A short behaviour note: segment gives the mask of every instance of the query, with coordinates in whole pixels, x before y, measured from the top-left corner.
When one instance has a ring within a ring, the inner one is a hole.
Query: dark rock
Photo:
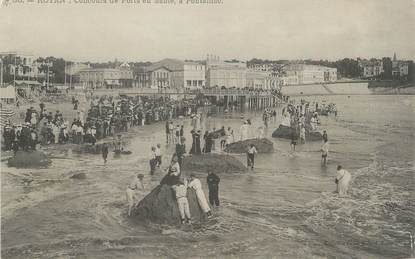
[[[12,167],[21,168],[28,168],[47,167],[51,162],[47,155],[40,151],[35,150],[37,151],[17,151],[15,156],[8,159],[8,166]]]
[[[86,174],[84,173],[77,173],[75,174],[70,177],[71,179],[75,179],[79,180],[86,179]]]
[[[160,224],[177,225],[181,224],[180,214],[174,192],[171,186],[165,185],[159,185],[149,194],[142,200],[139,203],[132,211],[132,217],[140,222],[150,222]],[[192,221],[198,223],[205,222],[207,218],[205,213],[201,209],[198,203],[195,191],[189,188],[187,194]]]
[[[250,139],[242,141],[235,142],[228,145],[225,149],[226,152],[234,153],[238,153],[238,154],[247,152],[249,146],[252,144],[257,148],[258,153],[270,153],[274,152],[274,150],[273,143],[269,140],[265,138],[261,139]]]
[[[202,172],[207,173],[208,170],[210,170],[216,174],[229,173],[240,173],[248,171],[245,165],[236,158],[230,155],[224,154],[216,154],[212,153],[210,154],[196,155],[185,157],[183,160],[182,170],[186,172]]]
[[[277,129],[273,132],[272,137],[277,138],[291,139],[291,137],[295,129],[287,126],[280,125],[278,129]],[[306,130],[306,141],[321,141],[322,139],[322,135],[320,132],[314,131],[310,131]]]

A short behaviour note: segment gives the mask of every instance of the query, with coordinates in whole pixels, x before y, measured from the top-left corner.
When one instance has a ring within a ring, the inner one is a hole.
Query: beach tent
[[[16,94],[15,87],[13,85],[9,85],[5,87],[0,87],[0,98],[3,102],[4,99],[6,102],[13,101],[16,99]]]

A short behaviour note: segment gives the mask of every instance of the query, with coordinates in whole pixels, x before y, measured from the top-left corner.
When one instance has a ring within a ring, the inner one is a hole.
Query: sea
[[[271,138],[271,134],[281,122],[281,106],[276,108],[278,115],[265,131],[265,136],[274,143],[275,153],[256,155],[256,169],[247,173],[233,174],[221,174],[220,193],[221,206],[213,210],[214,218],[205,224],[179,227],[140,223],[127,217],[127,205],[125,199],[125,188],[138,172],[145,174],[144,182],[145,190],[139,192],[137,197],[142,198],[156,186],[164,173],[160,171],[150,177],[148,161],[151,145],[162,143],[164,166],[173,154],[173,147],[165,144],[165,131],[164,122],[137,128],[137,133],[126,148],[133,153],[116,159],[111,156],[105,166],[100,155],[79,155],[67,150],[59,154],[50,154],[54,161],[47,169],[17,169],[8,167],[6,162],[1,162],[1,258],[285,258],[372,258],[374,259],[415,257],[410,238],[415,235],[415,96],[383,95],[340,95],[302,97],[312,102],[335,103],[339,112],[337,116],[321,117],[320,131],[327,129],[330,147],[327,167],[321,165],[321,142],[310,142],[298,146],[295,152],[291,152],[289,140]],[[339,198],[335,193],[336,165],[341,165],[352,174],[352,181],[348,197]],[[204,125],[211,127],[232,126],[238,139],[242,120],[240,113],[233,113],[231,119],[219,114],[206,119]],[[254,127],[262,126],[262,112],[244,113],[244,119],[251,118]],[[189,119],[178,119],[175,123],[183,123],[187,133],[191,128]],[[70,179],[74,173],[86,173],[86,179]],[[205,175],[199,175],[206,193]],[[245,163],[245,155],[233,155]],[[189,134],[187,146],[192,145]]]

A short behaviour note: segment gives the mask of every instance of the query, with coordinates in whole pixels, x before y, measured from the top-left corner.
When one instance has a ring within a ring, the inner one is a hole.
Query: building
[[[316,65],[296,64],[292,64],[284,67],[285,75],[289,78],[291,82],[296,82],[296,84],[309,84],[329,82],[333,82],[337,80],[337,69],[333,68]],[[294,76],[297,79],[293,79]]]
[[[206,86],[212,88],[212,87],[225,88],[235,88],[242,89],[246,88],[267,90],[272,89],[277,89],[281,82],[272,69],[268,70],[264,67],[257,67],[249,69],[246,63],[234,60],[235,61],[221,61],[219,57],[210,55],[209,54],[206,62],[207,66],[206,77]]]
[[[378,59],[364,60],[358,59],[358,65],[361,71],[361,77],[364,78],[375,78],[381,76],[384,72],[383,65],[383,61]]]
[[[70,63],[72,64],[67,64],[65,67],[65,84],[67,83],[71,85],[74,84],[80,83],[80,71],[84,70],[89,69],[91,68],[89,64],[79,63]]]
[[[222,61],[218,56],[208,55],[206,62],[206,87],[211,88],[215,87],[226,88],[246,88],[247,72],[247,67],[246,63],[237,61],[230,62]]]
[[[248,69],[246,75],[246,87],[252,89],[258,89],[267,90],[276,89],[280,86],[279,78],[275,76],[270,72],[254,70]]]
[[[149,66],[137,68],[134,77],[134,86],[141,88],[166,89],[184,89],[182,88],[195,89],[205,87],[205,76],[206,70],[204,65],[198,62],[190,62],[173,59],[164,59]]]
[[[32,53],[16,52],[1,52],[0,55],[1,62],[3,65],[3,70],[4,74],[3,76],[4,82],[11,82],[14,80],[35,80],[39,81],[43,79],[44,80],[46,76],[46,73],[40,69],[41,63],[38,62],[37,58]]]
[[[104,68],[98,69],[90,68],[79,71],[80,83],[85,88],[99,89],[108,88],[122,88],[131,87],[132,85],[133,74],[131,70],[126,68],[117,68],[113,69],[109,68]]]
[[[408,77],[409,73],[410,63],[412,61],[397,60],[396,54],[395,52],[393,57],[392,64],[392,77],[395,78],[404,78]]]
[[[206,66],[200,63],[196,62],[184,62],[184,69],[183,73],[184,79],[184,87],[188,89],[200,89],[205,87],[206,73]]]

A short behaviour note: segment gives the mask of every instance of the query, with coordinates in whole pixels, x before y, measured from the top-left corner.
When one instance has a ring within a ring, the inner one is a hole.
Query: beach
[[[320,142],[299,145],[295,153],[290,152],[289,140],[273,139],[271,135],[281,120],[281,107],[277,108],[278,120],[265,131],[265,136],[274,143],[275,153],[256,155],[256,169],[251,173],[222,175],[220,187],[221,207],[213,211],[214,219],[206,224],[183,228],[174,228],[167,226],[138,224],[127,217],[127,206],[125,200],[125,188],[137,172],[144,173],[145,191],[138,191],[141,199],[156,186],[164,174],[160,170],[153,176],[149,175],[148,161],[151,146],[161,142],[166,163],[174,151],[174,146],[165,146],[164,123],[159,123],[136,128],[127,148],[133,153],[114,160],[111,153],[109,161],[105,166],[100,155],[64,153],[65,145],[59,147],[59,153],[53,155],[53,164],[48,169],[10,169],[5,162],[1,162],[2,202],[2,258],[28,258],[28,255],[41,258],[173,258],[202,257],[239,258],[403,258],[411,256],[409,233],[415,231],[415,205],[413,197],[415,189],[414,166],[415,125],[413,119],[415,98],[411,96],[387,95],[362,95],[356,96],[338,95],[334,96],[314,96],[307,99],[336,103],[339,113],[338,117],[321,117],[320,130],[328,130],[330,149],[327,168],[321,166]],[[335,193],[334,176],[339,163],[352,174],[353,180],[348,198],[339,198]],[[232,120],[219,115],[208,120],[214,127],[231,126],[235,131],[237,138],[241,120],[239,114],[233,114]],[[190,119],[179,119],[184,123],[188,150],[191,146]],[[255,127],[262,125],[261,112],[244,115],[251,118]],[[75,173],[85,173],[87,177],[83,180],[69,179]],[[198,175],[207,194],[206,175]],[[245,163],[245,155],[233,155]],[[24,179],[33,179],[28,185]]]

